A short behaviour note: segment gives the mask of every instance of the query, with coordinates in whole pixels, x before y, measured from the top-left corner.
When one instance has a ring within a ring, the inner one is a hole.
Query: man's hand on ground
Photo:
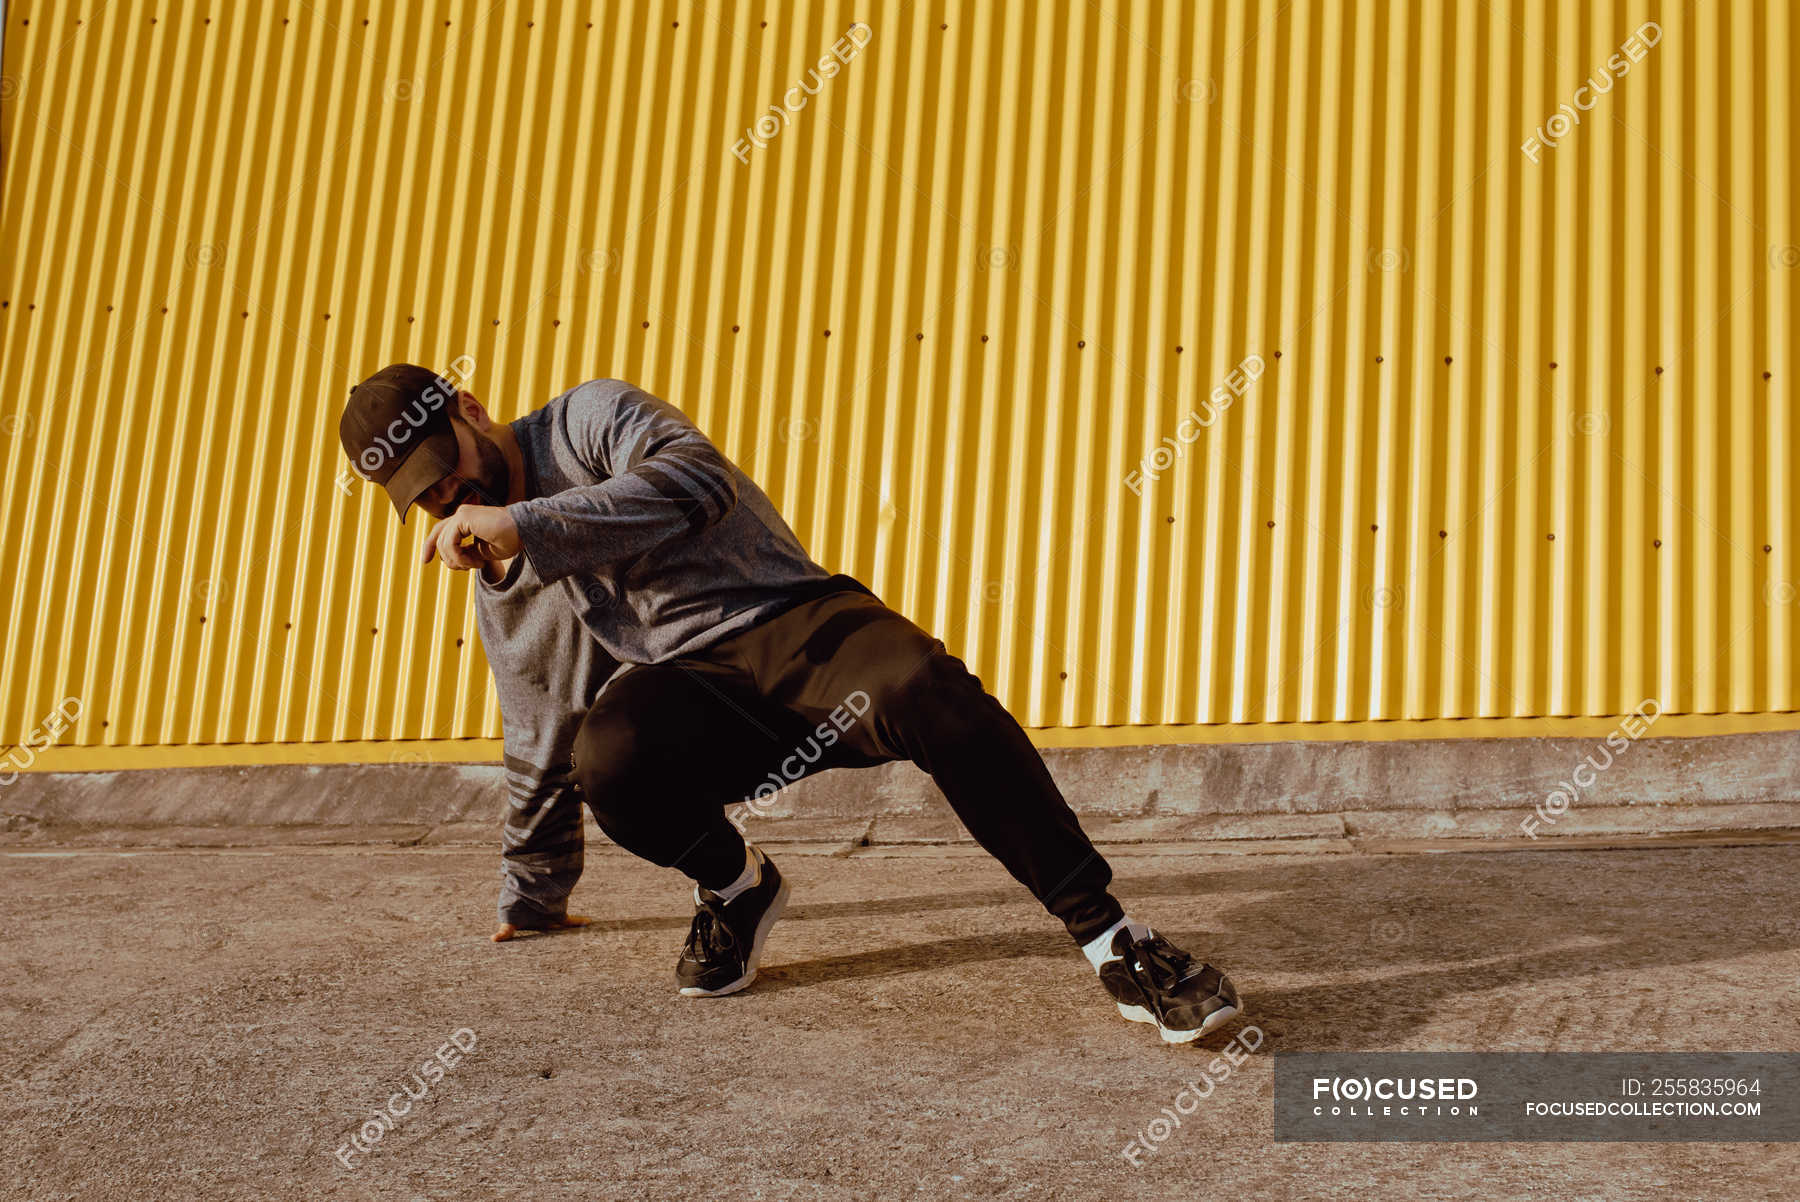
[[[544,927],[518,927],[510,923],[503,923],[491,938],[497,942],[510,940],[523,933],[545,930],[564,929],[588,925],[594,920],[589,917],[572,914],[567,914],[559,918],[552,920]]]
[[[521,545],[516,525],[507,509],[500,506],[462,505],[450,516],[437,521],[426,534],[421,562],[429,564],[435,556],[453,570],[467,570],[479,567],[485,561],[500,561],[510,559],[519,553]],[[472,536],[476,541],[466,548],[462,542]]]

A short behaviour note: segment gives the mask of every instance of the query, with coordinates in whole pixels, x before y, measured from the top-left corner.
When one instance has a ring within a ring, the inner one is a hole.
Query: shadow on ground
[[[1249,1004],[1246,1016],[1199,1047],[1166,1049],[1148,1029],[1120,1022],[1070,940],[993,861],[963,849],[843,858],[775,851],[796,888],[755,988],[738,997],[698,1002],[673,996],[673,963],[688,923],[688,890],[676,875],[596,847],[573,904],[594,926],[505,944],[490,943],[495,857],[481,853],[365,850],[4,856],[6,978],[0,992],[5,1121],[15,1150],[0,1186],[18,1196],[679,1196],[718,1191],[783,1196],[1103,1197],[1215,1190],[1348,1197],[1402,1191],[1449,1197],[1542,1191],[1627,1196],[1726,1180],[1743,1196],[1786,1196],[1788,1146],[1754,1157],[1731,1145],[1296,1145],[1271,1142],[1270,1054],[1302,1050],[1794,1050],[1800,989],[1800,846],[1400,854],[1196,855],[1109,848],[1127,908],[1231,973]],[[1262,1037],[1256,1056],[1140,1170],[1122,1163],[1119,1149],[1248,1024]],[[351,1168],[333,1154],[454,1030],[476,1032],[477,1049]]]

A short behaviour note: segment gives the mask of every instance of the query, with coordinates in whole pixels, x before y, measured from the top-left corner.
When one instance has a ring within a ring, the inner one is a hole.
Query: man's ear
[[[459,390],[457,397],[457,412],[465,421],[479,432],[486,433],[491,424],[491,419],[478,399],[471,393],[465,390]]]

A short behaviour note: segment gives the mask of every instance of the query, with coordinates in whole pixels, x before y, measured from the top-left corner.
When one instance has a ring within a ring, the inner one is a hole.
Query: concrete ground
[[[497,858],[492,848],[53,849],[3,853],[4,979],[0,986],[0,1118],[7,1136],[0,1191],[7,1198],[497,1198],[867,1197],[1794,1198],[1800,1152],[1795,1144],[1275,1144],[1271,1138],[1272,1054],[1286,1050],[1800,1050],[1800,844],[1252,855],[1223,844],[1109,847],[1128,905],[1231,973],[1250,1011],[1200,1046],[1165,1048],[1150,1029],[1121,1021],[1067,938],[994,863],[969,846],[870,848],[849,856],[797,845],[772,849],[797,886],[757,986],[734,999],[679,999],[671,973],[691,908],[678,878],[604,847],[592,847],[574,908],[598,919],[591,928],[496,945],[489,940]],[[1136,1168],[1120,1153],[1247,1023],[1262,1046]],[[334,1155],[456,1033],[469,1050],[349,1168]]]

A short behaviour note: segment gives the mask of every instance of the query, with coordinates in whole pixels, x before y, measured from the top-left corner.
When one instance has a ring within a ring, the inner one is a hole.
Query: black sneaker
[[[732,994],[753,983],[768,931],[785,907],[791,887],[759,848],[754,850],[762,871],[758,882],[727,903],[707,888],[696,887],[696,912],[676,969],[679,991],[683,996],[710,997]]]
[[[1135,940],[1126,928],[1114,934],[1110,956],[1099,965],[1100,979],[1115,1000],[1122,1018],[1157,1025],[1165,1042],[1186,1044],[1217,1028],[1242,1011],[1234,985],[1218,970],[1194,958],[1154,932]]]

